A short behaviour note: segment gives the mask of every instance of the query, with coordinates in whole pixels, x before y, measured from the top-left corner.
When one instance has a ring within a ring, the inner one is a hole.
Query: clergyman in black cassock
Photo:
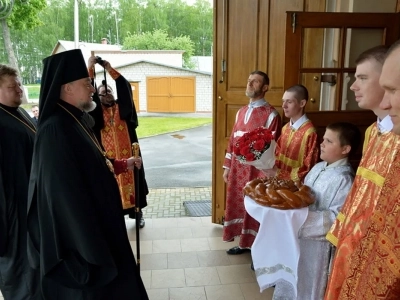
[[[130,145],[138,142],[136,130],[139,124],[135,106],[132,100],[132,88],[129,82],[119,72],[112,68],[108,61],[104,60],[103,66],[115,82],[117,99],[114,98],[113,92],[109,85],[105,86],[104,83],[97,88],[98,90],[93,97],[93,101],[97,104],[95,109],[89,113],[95,118],[95,124],[93,128],[99,140],[101,140],[105,149],[114,152],[114,156],[122,155],[126,150],[124,145]],[[142,164],[142,168],[138,172],[138,180],[134,180],[135,187],[134,200],[136,203],[130,204],[127,192],[122,197],[124,208],[124,215],[128,214],[131,218],[135,218],[134,204],[139,204],[141,216],[140,221],[140,228],[144,227],[145,223],[141,209],[147,206],[147,201],[146,197],[149,192],[145,176],[145,172]],[[94,84],[94,66],[96,59],[93,55],[88,61],[89,73]],[[120,191],[124,192],[126,188],[124,180],[120,177]],[[127,135],[122,131],[127,129]],[[108,94],[103,94],[108,90]]]
[[[0,289],[3,296],[6,300],[41,299],[40,292],[38,288],[39,278],[39,272],[30,267],[27,255],[27,226],[26,222],[27,200],[29,179],[36,128],[29,115],[20,107],[23,91],[15,69],[5,65],[0,64]]]
[[[86,121],[84,110],[91,104],[94,90],[80,49],[64,52],[45,58],[40,96],[40,107],[39,129],[37,133],[34,149],[28,199],[28,252],[33,267],[40,268],[42,293],[45,299],[75,300],[80,299],[106,300],[115,299],[148,299],[128,238],[122,211],[119,191],[112,165],[105,156],[100,144]]]

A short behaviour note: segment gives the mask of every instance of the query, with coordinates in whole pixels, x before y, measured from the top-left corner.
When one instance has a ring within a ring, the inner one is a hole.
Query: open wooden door
[[[355,67],[354,60],[363,50],[379,44],[390,44],[398,38],[400,27],[396,11],[400,11],[400,0],[388,0],[382,1],[368,0],[214,0],[213,85],[213,158],[212,191],[212,222],[222,224],[224,215],[226,202],[226,185],[222,177],[223,171],[222,166],[229,138],[238,109],[249,102],[245,94],[246,84],[249,73],[255,70],[265,71],[270,76],[270,87],[265,99],[281,113],[282,96],[285,89],[292,84],[302,83],[310,90],[311,99],[307,105],[307,113],[322,133],[328,123],[341,120],[349,120],[365,128],[376,119],[372,113],[359,110],[348,87],[352,84]],[[323,13],[326,11],[378,12],[382,13]],[[293,12],[297,18],[292,20]]]
[[[355,65],[355,60],[360,53],[374,46],[381,45],[390,45],[400,37],[400,15],[396,13],[335,13],[313,12],[287,12],[285,58],[285,76],[284,83],[285,89],[297,83],[305,85],[308,89],[310,98],[306,108],[306,113],[317,128],[320,138],[323,134],[327,125],[332,122],[347,121],[356,124],[362,132],[377,119],[372,112],[359,109],[350,87],[354,81]],[[361,155],[361,147],[352,161],[353,166],[357,166]]]

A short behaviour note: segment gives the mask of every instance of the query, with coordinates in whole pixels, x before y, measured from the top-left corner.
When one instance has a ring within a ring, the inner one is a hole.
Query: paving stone
[[[159,189],[149,189],[149,195],[147,196],[147,200],[148,206],[143,209],[145,219],[146,218],[171,218],[179,216],[182,217],[189,216],[186,211],[183,205],[183,201],[211,200],[211,187],[195,187],[191,188],[181,188]]]

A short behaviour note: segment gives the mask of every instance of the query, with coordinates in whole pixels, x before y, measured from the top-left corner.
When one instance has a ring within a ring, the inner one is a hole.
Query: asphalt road
[[[201,127],[145,138],[139,139],[140,147],[146,174],[146,178],[149,188],[199,187],[211,186],[212,162],[212,125],[209,124]]]

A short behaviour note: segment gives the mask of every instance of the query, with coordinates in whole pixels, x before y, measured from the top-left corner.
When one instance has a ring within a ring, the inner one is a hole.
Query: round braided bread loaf
[[[261,205],[279,209],[295,209],[309,206],[315,201],[310,188],[299,181],[285,180],[274,177],[270,177],[268,178],[258,178],[247,183],[243,190],[244,194],[248,196]]]

